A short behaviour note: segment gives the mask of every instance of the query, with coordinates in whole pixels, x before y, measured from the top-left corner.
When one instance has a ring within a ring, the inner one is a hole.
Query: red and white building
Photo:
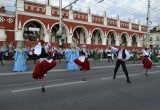
[[[119,46],[121,42],[125,43],[128,47],[136,46],[137,47],[142,47],[143,43],[143,36],[146,34],[147,30],[146,26],[140,24],[140,21],[137,25],[136,23],[132,23],[130,18],[129,17],[128,21],[123,21],[119,19],[119,15],[116,19],[106,17],[106,13],[104,10],[103,16],[94,15],[90,13],[90,9],[89,8],[87,13],[86,13],[70,10],[65,9],[64,11],[63,9],[63,36],[65,45],[68,46],[72,41],[73,36],[77,41],[80,44],[86,43],[90,48],[100,47],[104,47],[105,49],[106,45],[108,45],[113,44],[111,45]],[[24,0],[17,0],[17,2],[15,5],[15,13],[13,14],[7,14],[4,6],[0,6],[0,39],[1,45],[3,41],[11,42],[12,41],[18,42],[16,41],[25,41],[26,45],[31,45],[35,44],[36,40],[40,38],[42,38],[44,32],[45,35],[44,40],[46,42],[52,41],[52,45],[54,45],[58,46],[58,43],[59,39],[55,37],[57,30],[58,32],[59,26],[59,8],[47,4],[49,3],[43,4],[37,3]],[[49,31],[53,34],[50,36],[45,32]]]

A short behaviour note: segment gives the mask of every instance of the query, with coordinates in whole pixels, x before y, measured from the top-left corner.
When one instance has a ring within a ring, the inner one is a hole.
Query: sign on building
[[[40,28],[29,27],[29,31],[40,31]]]

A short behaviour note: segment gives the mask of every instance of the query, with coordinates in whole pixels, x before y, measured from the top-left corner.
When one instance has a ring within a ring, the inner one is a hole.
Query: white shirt
[[[109,50],[111,49],[107,50],[107,56],[111,56],[111,50]]]
[[[121,49],[118,53],[118,57],[116,58],[120,59],[124,59],[122,57],[122,54],[123,50]],[[128,60],[130,58],[130,54],[129,53],[125,48],[125,52],[126,56],[125,60]],[[119,49],[115,48],[116,47],[112,47],[110,48],[116,51],[120,50]]]

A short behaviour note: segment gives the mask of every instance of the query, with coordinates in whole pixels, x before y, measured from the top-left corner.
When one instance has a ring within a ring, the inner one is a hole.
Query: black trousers
[[[127,80],[129,80],[128,72],[126,66],[125,61],[117,60],[116,65],[114,71],[114,77],[115,79],[118,69],[120,66],[121,65],[124,72],[126,76]]]
[[[108,63],[110,63],[110,59],[111,60],[113,64],[113,61],[112,56],[108,56]]]

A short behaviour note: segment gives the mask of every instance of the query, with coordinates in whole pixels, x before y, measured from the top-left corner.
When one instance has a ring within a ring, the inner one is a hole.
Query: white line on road
[[[73,82],[60,84],[52,85],[45,86],[45,88],[57,87],[62,86],[71,85],[83,83],[86,81],[79,81],[77,82]],[[39,89],[42,87],[32,87],[34,88],[29,88],[16,90],[12,90],[12,93],[23,92],[33,90]],[[112,77],[109,77],[105,78],[101,78],[101,80],[107,80],[112,79]],[[129,75],[130,77],[135,76],[142,75],[140,74],[133,74]],[[125,77],[125,75],[121,75],[116,77],[121,78]],[[152,72],[148,72],[151,73],[159,73],[160,71],[154,71]]]
[[[30,72],[30,74],[34,71],[29,71],[25,72],[17,72],[5,73],[1,73],[0,76],[4,76],[13,75],[18,75],[29,74]],[[116,66],[114,65],[112,66],[103,66],[95,67],[91,67],[91,69],[97,69],[108,68],[112,68]],[[61,72],[68,71],[70,70],[64,69],[57,69],[55,70],[53,69],[49,71],[49,73],[52,72]],[[138,66],[143,64],[129,64],[131,65],[126,65],[127,67],[132,66]]]
[[[58,87],[60,86],[71,85],[82,83],[86,82],[84,81],[80,81],[76,82],[66,83],[61,84],[51,85],[45,86],[45,88]],[[39,89],[42,87],[35,87],[33,88],[22,89],[16,90],[12,90],[12,93],[22,92],[27,91]]]
[[[109,77],[105,78],[101,78],[102,80],[106,80],[114,78],[112,77]],[[119,75],[121,76],[115,76],[118,78],[122,78],[127,76],[124,75]],[[137,76],[142,74],[132,74],[128,76],[132,77],[130,76]],[[148,72],[151,73],[160,73],[160,71],[154,71],[152,72]]]
[[[105,78],[101,78],[102,80],[106,80],[114,78],[112,77],[109,77]],[[117,78],[122,78],[127,76],[124,75],[119,75],[121,76],[117,76]],[[130,76],[136,76],[141,74],[132,74],[128,76],[132,77]]]

